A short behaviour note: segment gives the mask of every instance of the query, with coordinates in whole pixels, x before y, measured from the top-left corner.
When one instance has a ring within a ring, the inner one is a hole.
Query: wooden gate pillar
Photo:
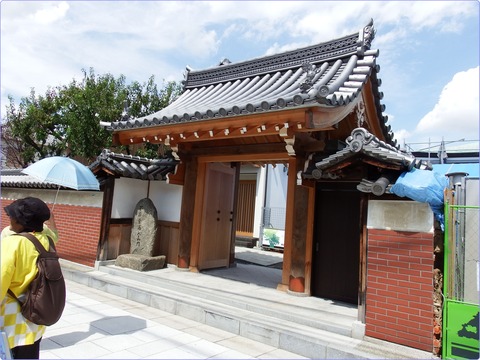
[[[288,254],[284,254],[284,259],[289,263],[288,290],[294,292],[310,294],[311,265],[313,226],[314,198],[314,184],[303,181],[302,184],[297,184],[297,173],[303,170],[304,160],[300,156],[289,160],[288,189],[287,195],[286,224],[285,237],[286,249]]]
[[[190,264],[190,259],[193,231],[194,209],[194,202],[196,193],[196,189],[198,166],[198,162],[196,157],[189,157],[185,159],[185,171],[184,184],[182,194],[181,213],[179,231],[179,239],[178,260],[177,264],[178,268],[188,269]]]

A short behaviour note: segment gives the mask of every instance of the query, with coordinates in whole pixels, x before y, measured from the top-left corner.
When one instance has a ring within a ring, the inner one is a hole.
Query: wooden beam
[[[185,164],[184,162],[180,162],[180,163],[176,165],[175,171],[176,172],[167,174],[167,183],[170,184],[180,185],[184,185],[185,171]]]
[[[203,189],[197,190],[197,177],[199,173],[198,164],[195,158],[186,159],[185,183],[183,187],[182,196],[181,213],[179,231],[179,248],[178,253],[177,266],[184,269],[189,268],[191,260],[191,251],[192,243],[195,233],[195,214],[194,209],[196,205],[195,200],[196,202],[198,196],[203,194]]]
[[[364,158],[363,161],[364,162],[371,165],[386,169],[396,170],[400,170],[399,171],[404,169],[404,166],[400,165],[390,164],[376,160],[372,159]]]
[[[294,133],[302,132],[335,130],[335,125],[344,119],[354,108],[357,100],[347,105],[339,107],[325,107],[315,106],[288,110],[284,110],[248,115],[231,116],[223,118],[152,126],[117,130],[113,132],[114,143],[126,145],[147,142],[155,143],[165,142],[166,135],[171,135],[170,143],[177,143],[248,136],[271,135],[278,134],[287,123],[289,129],[287,134],[292,137]]]
[[[199,157],[199,162],[240,162],[263,161],[269,161],[281,162],[287,160],[289,156],[287,154],[271,153],[261,153],[259,154],[224,154],[203,156]]]
[[[369,195],[362,193],[360,199],[360,235],[359,274],[358,302],[358,314],[357,319],[364,323],[365,323],[366,311],[366,294],[367,274],[366,276],[367,264],[366,262],[367,258],[367,227],[368,205]]]
[[[200,163],[197,158],[193,158],[197,165],[197,172],[195,173],[195,177],[188,179],[188,181],[195,184],[195,193],[191,195],[190,199],[185,199],[184,203],[185,194],[182,194],[182,212],[183,210],[183,206],[187,206],[191,208],[192,215],[193,219],[190,237],[191,241],[190,254],[190,271],[199,272],[198,266],[200,242],[202,231],[203,210],[205,198],[206,163]],[[194,199],[194,204],[191,203],[192,199]]]
[[[296,181],[296,171],[288,171],[287,186],[286,209],[284,244],[284,249],[282,273],[282,282],[276,289],[287,291],[289,283],[291,270],[293,238],[294,205]],[[297,169],[297,158],[291,158],[288,165],[289,169]]]
[[[256,160],[259,161],[262,154],[269,154],[268,158],[272,156],[276,159],[281,158],[288,159],[288,155],[285,149],[285,143],[271,143],[269,144],[254,144],[246,145],[228,146],[206,147],[191,148],[185,149],[182,147],[179,148],[179,154],[181,158],[183,154],[188,154],[198,156],[218,156],[216,157],[231,156],[248,155],[252,156],[252,160]]]
[[[116,143],[125,145],[146,142],[158,143],[159,139],[165,140],[166,135],[169,134],[174,137],[174,142],[206,140],[213,138],[208,136],[210,131],[214,132],[216,138],[232,137],[231,133],[238,129],[238,133],[234,133],[234,136],[256,136],[276,133],[275,126],[280,126],[280,128],[286,123],[290,123],[298,131],[310,131],[306,123],[306,112],[313,108],[296,108],[298,109],[276,111],[249,115],[232,116],[218,119],[213,119],[172,124],[168,124],[128,129],[120,129],[113,132],[114,140]],[[257,128],[265,125],[265,131],[258,133]],[[183,133],[187,139],[181,139],[178,135]],[[228,129],[228,134],[224,134],[226,129]],[[199,137],[194,136],[195,131]],[[240,130],[246,128],[246,132]]]
[[[382,114],[378,114],[372,87],[372,81],[370,77],[369,77],[362,90],[362,97],[364,102],[365,108],[365,120],[366,124],[365,128],[372,134],[382,141],[386,140],[379,122],[379,118],[383,115]]]
[[[101,261],[108,260],[109,231],[110,229],[111,216],[113,200],[115,185],[115,179],[112,177],[108,177],[106,181],[101,190],[103,190],[103,201],[100,232],[99,241],[97,248],[97,259]]]

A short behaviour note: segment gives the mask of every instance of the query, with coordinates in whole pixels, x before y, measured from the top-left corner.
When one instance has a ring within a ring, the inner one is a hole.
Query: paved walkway
[[[93,268],[65,261],[62,265],[67,283],[67,305],[64,315],[58,323],[48,329],[41,346],[41,358],[86,359],[90,358],[167,359],[222,358],[311,358],[420,359],[431,358],[430,353],[362,336],[364,326],[357,321],[357,307],[320,298],[300,296],[275,289],[281,278],[282,254],[258,249],[238,249],[236,253],[237,265],[230,268],[214,269],[200,272],[180,271],[175,266],[144,273],[117,267],[108,261]],[[264,266],[257,265],[260,260]]]
[[[268,288],[276,289],[282,280],[282,272],[283,254],[275,251],[264,250],[257,248],[246,248],[237,246],[235,250],[235,257],[237,265],[229,268],[224,268],[204,270],[202,273],[231,280],[250,283]]]
[[[71,281],[67,279],[67,305],[60,321],[47,329],[41,344],[41,359],[165,359],[203,359],[210,358],[233,359],[262,358],[281,359],[306,358],[299,355],[237,335],[129,300]]]

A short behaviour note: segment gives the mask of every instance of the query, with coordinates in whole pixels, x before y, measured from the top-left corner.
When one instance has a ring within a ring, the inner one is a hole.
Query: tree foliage
[[[48,89],[44,95],[36,95],[33,88],[30,95],[21,99],[17,107],[13,98],[9,95],[9,103],[6,108],[6,122],[2,124],[2,156],[8,160],[7,165],[14,167],[24,167],[33,162],[48,156],[65,155],[83,159],[85,163],[91,162],[105,148],[111,148],[112,133],[100,126],[100,121],[111,122],[119,120],[123,117],[135,118],[148,115],[164,108],[181,92],[181,84],[174,82],[166,83],[159,91],[153,75],[143,85],[136,81],[127,86],[123,74],[117,78],[110,74],[96,75],[92,68],[88,72],[82,69],[83,77],[81,81],[73,80],[69,84]],[[147,143],[144,147],[136,150],[140,156],[154,157],[165,153],[165,149]],[[114,150],[130,153],[131,149],[126,146]]]

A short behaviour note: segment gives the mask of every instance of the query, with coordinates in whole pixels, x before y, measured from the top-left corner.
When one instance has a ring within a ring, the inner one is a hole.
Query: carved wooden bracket
[[[289,156],[294,156],[296,155],[294,147],[295,140],[295,136],[291,137],[293,138],[284,138],[284,141],[286,144],[285,148]]]
[[[172,155],[175,159],[176,160],[180,160],[180,158],[178,154],[178,145],[174,146],[172,146],[170,147],[172,151]]]

